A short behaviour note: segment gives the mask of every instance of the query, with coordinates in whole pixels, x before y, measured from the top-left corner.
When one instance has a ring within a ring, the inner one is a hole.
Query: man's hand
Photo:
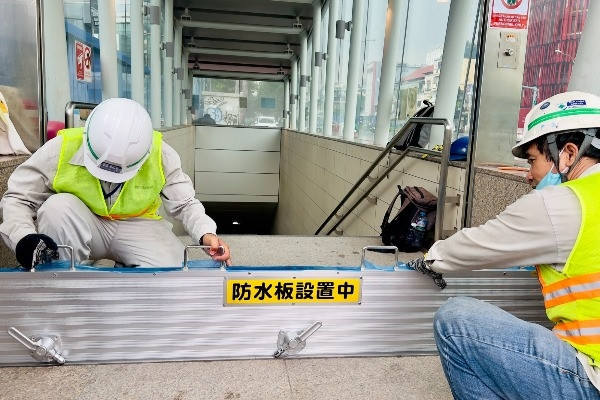
[[[29,270],[36,267],[40,263],[48,261],[52,259],[58,259],[58,247],[54,240],[48,236],[43,234],[30,234],[25,236],[18,242],[15,250],[17,261],[25,268]]]
[[[442,289],[444,289],[447,285],[441,274],[436,272],[432,270],[424,259],[424,256],[416,259],[409,261],[406,265],[411,268],[424,274],[431,276],[434,281],[436,285]]]
[[[207,253],[211,256],[213,260],[218,261],[225,261],[228,266],[232,265],[230,257],[230,253],[229,246],[224,241],[214,234],[207,233],[202,236],[201,241],[201,245],[208,246],[212,247]],[[223,252],[219,249],[219,247],[223,247]]]

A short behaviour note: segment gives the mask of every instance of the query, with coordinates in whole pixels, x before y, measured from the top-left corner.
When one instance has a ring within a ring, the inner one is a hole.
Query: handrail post
[[[446,190],[447,178],[451,141],[451,137],[453,129],[452,125],[445,119],[443,124],[444,128],[444,132],[442,152],[440,163],[439,185],[438,190],[438,201],[436,211],[436,221],[434,233],[434,240],[437,241],[442,239],[443,231]]]

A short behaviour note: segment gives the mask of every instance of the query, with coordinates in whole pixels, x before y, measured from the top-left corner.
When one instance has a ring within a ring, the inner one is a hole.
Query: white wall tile
[[[465,169],[451,166],[448,167],[447,182],[447,187],[455,189],[460,191],[464,191],[464,185]]]
[[[195,165],[196,171],[209,172],[207,171],[218,172],[238,172],[261,173],[278,173],[279,169],[280,159],[279,152],[243,151],[196,149]]]
[[[378,150],[351,143],[345,143],[321,137],[295,133],[290,141],[289,149],[282,152],[281,160],[289,160],[282,169],[282,191],[280,209],[294,216],[286,218],[291,222],[278,224],[290,227],[293,231],[277,232],[287,234],[314,234],[314,225],[320,225],[379,154]],[[381,222],[389,204],[397,192],[397,185],[406,186],[422,186],[437,195],[437,183],[439,172],[439,164],[417,158],[407,158],[398,165],[373,193],[377,197],[378,205],[372,205],[365,200],[342,224],[344,235],[379,235]],[[450,189],[462,189],[464,177],[459,175],[463,170],[458,169],[459,174],[450,173],[448,195],[453,193]],[[450,209],[444,219],[454,226],[459,216]],[[337,214],[341,215],[359,195],[357,192]],[[379,167],[370,175],[377,176],[383,172],[383,168]],[[392,218],[397,212],[400,205],[398,201],[391,214]],[[367,181],[360,185],[362,189],[369,187],[371,183]],[[388,160],[384,157],[379,164],[386,165]],[[334,224],[335,220],[325,227],[325,232]],[[403,174],[402,170],[407,170],[409,174]]]
[[[357,182],[357,180],[361,177],[364,172],[361,168],[361,160],[357,158],[350,156],[346,156],[346,168],[345,179],[353,184]]]
[[[361,158],[366,161],[370,164],[371,163],[379,156],[380,152],[380,151],[373,149],[365,147],[364,146],[361,150],[361,154],[362,154]]]
[[[333,169],[334,174],[342,179],[347,180],[346,177],[346,163],[347,157],[345,153],[335,152],[333,153],[334,163],[334,171]]]
[[[365,221],[371,230],[374,230],[374,227],[378,225],[376,222],[376,211],[375,213],[376,206],[369,202],[366,197],[359,205],[355,210],[356,214],[361,220]]]
[[[347,146],[347,152],[348,156],[355,158],[361,159],[362,150],[362,146],[356,144],[348,143]]]
[[[362,219],[357,217],[356,222],[357,220],[356,229],[356,236],[375,236],[376,234],[374,229]]]
[[[419,159],[412,158],[408,158],[403,161],[405,161],[403,168],[403,172],[407,174],[427,180],[431,182],[439,182],[439,163],[430,162]]]
[[[196,148],[213,149],[246,150],[271,151],[280,151],[280,129],[271,129],[240,127],[216,126],[196,126]]]
[[[279,182],[278,174],[261,174],[239,173],[195,172],[195,192],[201,194],[211,194],[220,195],[224,194],[241,195],[277,195]]]
[[[275,195],[270,196],[266,195],[235,195],[223,194],[211,195],[207,194],[197,193],[196,197],[202,202],[239,202],[250,203],[254,202],[265,203],[276,203],[281,199]]]

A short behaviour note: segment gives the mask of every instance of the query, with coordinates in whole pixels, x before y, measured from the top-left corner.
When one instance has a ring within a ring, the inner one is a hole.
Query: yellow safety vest
[[[91,211],[97,215],[112,220],[118,220],[137,217],[156,219],[162,219],[156,213],[161,204],[160,193],[165,183],[164,173],[162,167],[162,136],[160,132],[154,131],[152,148],[149,156],[135,176],[124,183],[116,201],[109,211],[105,200],[100,181],[88,172],[85,166],[74,165],[70,164],[70,160],[81,147],[83,139],[83,128],[63,129],[57,133],[62,136],[62,146],[55,177],[53,181],[54,190],[58,193],[70,193],[82,200]]]
[[[557,336],[591,358],[591,365],[600,366],[600,205],[600,172],[592,175],[565,183],[577,196],[582,206],[582,222],[577,239],[562,272],[560,272],[548,265],[537,265],[539,279],[541,283],[547,315],[555,324],[553,331]]]

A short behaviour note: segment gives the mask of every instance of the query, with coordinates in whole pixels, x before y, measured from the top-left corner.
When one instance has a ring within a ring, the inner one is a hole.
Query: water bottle
[[[420,210],[416,222],[412,223],[408,233],[408,244],[417,249],[421,249],[422,245],[425,234],[427,223],[427,219],[426,212]]]

